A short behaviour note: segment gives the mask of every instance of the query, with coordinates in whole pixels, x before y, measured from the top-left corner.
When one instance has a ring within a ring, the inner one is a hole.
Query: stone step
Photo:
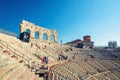
[[[13,71],[7,76],[5,80],[13,80],[16,76],[17,75],[21,72],[22,72],[23,66],[21,65]]]
[[[19,65],[10,65],[3,67],[0,71],[0,78],[1,80],[4,76],[5,75],[11,71]]]
[[[26,76],[28,72],[29,74],[29,69],[27,69],[25,68],[21,73],[16,76],[16,79],[13,80],[23,80],[25,78],[25,74]]]

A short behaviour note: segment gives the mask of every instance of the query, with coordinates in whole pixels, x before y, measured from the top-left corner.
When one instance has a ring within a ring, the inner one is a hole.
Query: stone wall
[[[23,32],[29,32],[30,34],[30,42],[36,41],[38,42],[42,42],[45,43],[43,42],[48,43],[53,43],[57,44],[58,42],[58,32],[56,30],[52,30],[44,28],[40,26],[38,26],[30,22],[23,20],[20,25],[20,30],[21,34]],[[44,40],[43,36],[44,38],[44,35],[46,35],[46,39]]]

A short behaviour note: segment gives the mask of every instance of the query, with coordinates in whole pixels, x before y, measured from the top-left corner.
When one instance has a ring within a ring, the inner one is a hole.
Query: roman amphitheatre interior
[[[85,36],[83,40],[77,40],[63,44],[58,44],[58,33],[56,30],[52,30],[41,27],[34,24],[30,22],[23,20],[20,24],[20,37],[16,37],[8,34],[0,33],[0,80],[120,80],[120,48],[114,46],[112,47],[96,47],[94,46],[94,42],[92,41],[91,40],[89,35]],[[46,39],[42,39],[44,35]]]

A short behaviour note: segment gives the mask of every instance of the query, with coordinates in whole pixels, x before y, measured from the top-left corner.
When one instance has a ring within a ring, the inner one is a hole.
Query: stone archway
[[[43,33],[43,41],[47,41],[48,40],[48,36],[47,33]]]
[[[52,30],[44,28],[40,26],[38,26],[30,22],[23,20],[21,24],[20,25],[20,32],[23,33],[21,32],[26,32],[27,28],[29,31],[28,31],[30,34],[30,42],[33,41],[37,40],[36,39],[40,42],[44,42],[43,39],[44,33],[47,33],[45,35],[47,36],[45,42],[46,43],[58,43],[58,34],[56,30]],[[54,39],[52,42],[51,39],[51,34],[54,35]],[[38,36],[35,36],[36,35]]]
[[[30,29],[26,29],[26,32],[30,34],[31,30],[30,32]]]
[[[39,39],[39,32],[37,30],[34,34],[34,39]]]
[[[50,38],[51,42],[53,42],[55,41],[55,37],[53,33],[51,36],[51,40]]]

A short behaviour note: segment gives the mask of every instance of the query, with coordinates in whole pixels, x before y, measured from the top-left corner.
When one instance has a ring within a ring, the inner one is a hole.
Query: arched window
[[[43,39],[44,41],[48,40],[47,33],[44,33],[43,35]]]
[[[34,33],[34,37],[35,39],[39,39],[39,32],[37,31]]]
[[[26,29],[26,32],[30,34],[30,29]]]
[[[55,37],[53,33],[51,36],[51,42],[54,42],[55,41]]]

